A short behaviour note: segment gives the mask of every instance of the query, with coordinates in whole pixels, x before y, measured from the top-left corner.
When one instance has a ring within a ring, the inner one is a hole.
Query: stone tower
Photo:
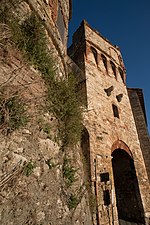
[[[81,146],[86,158],[87,166],[90,170],[90,179],[92,183],[93,192],[96,197],[96,211],[93,220],[94,225],[125,224],[149,224],[150,211],[148,174],[144,160],[140,141],[138,134],[126,85],[126,72],[120,51],[118,47],[113,45],[106,39],[93,29],[84,21],[73,36],[73,43],[68,50],[68,54],[72,59],[84,72],[84,76],[80,77],[79,88],[79,93],[82,93],[82,99],[84,99],[85,109],[84,119],[85,131],[83,135],[83,144]]]

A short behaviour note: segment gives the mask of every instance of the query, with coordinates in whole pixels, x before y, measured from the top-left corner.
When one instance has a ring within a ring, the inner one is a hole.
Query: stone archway
[[[129,150],[126,145],[126,150],[119,148],[113,150],[112,155],[112,165],[113,169],[114,181],[116,196],[117,209],[118,213],[118,218],[121,220],[129,221],[131,222],[140,223],[144,224],[144,212],[141,198],[139,188],[137,177],[131,152]]]

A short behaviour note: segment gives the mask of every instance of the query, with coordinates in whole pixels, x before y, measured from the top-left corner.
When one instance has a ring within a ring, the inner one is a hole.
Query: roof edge
[[[110,42],[112,41],[110,41],[106,38],[98,31],[94,28],[84,19],[83,19],[80,25],[83,26],[81,25],[87,26],[98,35],[104,40],[112,46],[118,51],[121,53],[121,51],[119,47],[120,46],[114,45]]]

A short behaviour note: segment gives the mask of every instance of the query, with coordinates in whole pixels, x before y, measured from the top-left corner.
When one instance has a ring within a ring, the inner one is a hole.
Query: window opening
[[[113,110],[114,116],[115,117],[119,118],[119,114],[118,107],[117,106],[113,104],[112,106]]]
[[[107,96],[110,96],[112,91],[114,90],[114,86],[113,85],[108,88],[103,90],[107,93]]]
[[[101,182],[105,182],[109,181],[109,173],[107,172],[105,173],[101,173],[100,176]]]
[[[116,96],[118,102],[121,102],[123,95],[122,93]]]
[[[110,195],[109,190],[104,190],[103,193],[104,205],[108,206],[109,204],[110,206]]]
[[[96,49],[93,47],[91,47],[91,50],[93,54],[97,65],[98,65],[98,55]]]
[[[107,70],[107,59],[106,58],[102,53],[101,56],[105,69]]]
[[[119,72],[123,82],[124,82],[124,78],[123,71],[121,68],[118,68]]]
[[[116,77],[117,77],[116,74],[116,68],[115,64],[111,61],[110,60],[111,67],[113,72],[115,76]]]

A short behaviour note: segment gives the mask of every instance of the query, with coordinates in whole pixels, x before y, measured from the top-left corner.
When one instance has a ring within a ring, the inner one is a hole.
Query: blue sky
[[[72,18],[69,25],[69,46],[71,43],[72,35],[79,26],[82,20],[84,19],[94,28],[98,31],[105,37],[113,43],[111,44],[117,45],[120,47],[123,57],[127,72],[127,86],[129,87],[142,88],[144,93],[146,111],[149,129],[150,131],[150,0],[109,0],[105,1],[97,0],[73,0]]]

